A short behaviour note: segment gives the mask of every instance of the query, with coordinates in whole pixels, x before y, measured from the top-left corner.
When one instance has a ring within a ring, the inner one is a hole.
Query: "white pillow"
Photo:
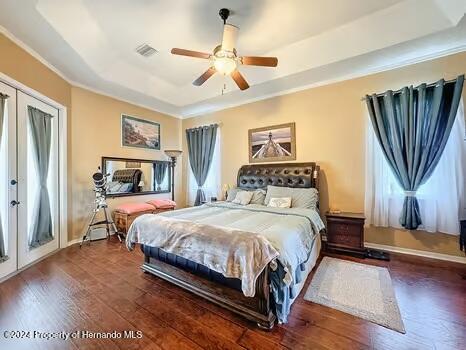
[[[244,191],[252,192],[253,194],[251,200],[249,204],[257,204],[264,205],[265,195],[266,197],[266,191],[263,189],[247,190],[234,187],[236,188],[232,188],[227,191],[227,196],[226,201],[229,202],[233,202],[233,201],[236,197],[237,193]]]
[[[227,196],[226,200],[227,202],[231,202],[235,199],[236,195],[240,190],[239,188],[235,187],[227,190]]]
[[[319,196],[318,195],[318,191],[314,188],[296,188],[273,186],[269,185],[267,188],[267,192],[265,200],[265,204],[267,205],[272,197],[279,198],[292,197],[292,208],[305,208],[316,209]]]
[[[282,208],[290,208],[291,206],[291,197],[283,197],[277,198],[279,197],[273,197],[272,199],[271,197],[267,206],[271,207]]]
[[[250,191],[238,191],[236,195],[234,201],[233,199],[232,203],[243,205],[245,205],[249,204],[253,196],[254,192]]]

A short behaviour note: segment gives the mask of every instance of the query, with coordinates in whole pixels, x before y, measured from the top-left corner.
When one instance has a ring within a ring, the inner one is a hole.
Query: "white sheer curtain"
[[[220,178],[221,172],[221,130],[219,127],[217,131],[215,148],[210,169],[204,185],[202,188],[204,190],[206,199],[210,200],[211,197],[215,197],[220,198],[221,188]],[[193,173],[190,164],[187,166],[189,174],[187,182],[187,197],[189,206],[193,206],[194,204],[198,187]],[[189,156],[188,158],[188,163],[189,163]]]
[[[423,225],[419,229],[431,232],[440,232],[459,235],[459,219],[465,216],[464,209],[466,205],[465,192],[466,158],[465,122],[463,101],[461,99],[455,122],[446,146],[438,164],[432,175],[426,183],[420,187],[417,193]],[[376,226],[402,228],[399,222],[399,218],[404,198],[404,192],[398,184],[383,154],[372,127],[369,118],[367,118],[366,137],[366,178],[365,201],[365,212],[367,219],[366,224],[371,224]]]

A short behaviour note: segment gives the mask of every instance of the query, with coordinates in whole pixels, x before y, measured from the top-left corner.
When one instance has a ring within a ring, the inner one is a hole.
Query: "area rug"
[[[303,299],[339,310],[370,321],[401,333],[405,333],[404,325],[402,320],[389,273],[386,268],[367,265],[324,256]]]

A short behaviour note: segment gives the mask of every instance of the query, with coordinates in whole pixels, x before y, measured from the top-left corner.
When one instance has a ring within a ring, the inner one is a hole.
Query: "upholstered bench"
[[[154,207],[147,203],[125,203],[118,206],[113,212],[114,216],[114,220],[116,225],[119,232],[126,234],[133,221],[139,216],[145,214],[150,214],[154,212]]]
[[[168,199],[155,199],[153,200],[147,201],[146,203],[151,205],[155,208],[154,213],[158,213],[166,211],[174,210],[177,204],[173,201]]]
[[[125,203],[120,205],[115,209],[113,213],[114,217],[114,221],[116,225],[119,232],[125,234],[128,232],[129,228],[134,220],[139,216],[146,214],[155,214],[166,211],[170,210],[174,210],[176,206],[176,202],[166,199],[155,199],[149,201],[145,203]]]

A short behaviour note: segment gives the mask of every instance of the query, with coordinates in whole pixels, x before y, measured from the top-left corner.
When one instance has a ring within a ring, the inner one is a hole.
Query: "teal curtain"
[[[455,119],[463,88],[464,74],[455,80],[447,83],[442,79],[432,85],[422,84],[416,87],[411,86],[403,88],[396,92],[389,90],[380,95],[366,95],[367,106],[374,131],[385,156],[398,182],[405,191],[405,197],[400,219],[400,224],[407,229],[417,229],[422,223],[416,192],[420,186],[428,180],[438,163],[446,144]]]
[[[156,184],[156,191],[161,191],[161,185],[166,175],[168,167],[168,163],[164,162],[155,162],[154,165],[154,177]]]
[[[37,203],[33,217],[32,232],[30,240],[30,247],[37,247],[44,244],[53,239],[52,222],[51,208],[49,194],[47,186],[47,181],[50,158],[52,131],[52,116],[34,107],[28,106],[28,112],[31,129],[36,166],[38,170],[39,190]]]
[[[0,143],[1,145],[4,126],[4,125],[6,106],[8,96],[1,94],[0,95]],[[0,215],[0,262],[4,261],[8,259],[6,251],[4,235],[3,234],[3,228],[2,219]]]
[[[205,199],[205,194],[202,188],[205,182],[210,169],[215,148],[218,125],[216,124],[206,126],[202,126],[197,128],[187,129],[186,133],[188,149],[189,162],[198,186],[198,188],[194,205],[197,206],[201,204]]]

